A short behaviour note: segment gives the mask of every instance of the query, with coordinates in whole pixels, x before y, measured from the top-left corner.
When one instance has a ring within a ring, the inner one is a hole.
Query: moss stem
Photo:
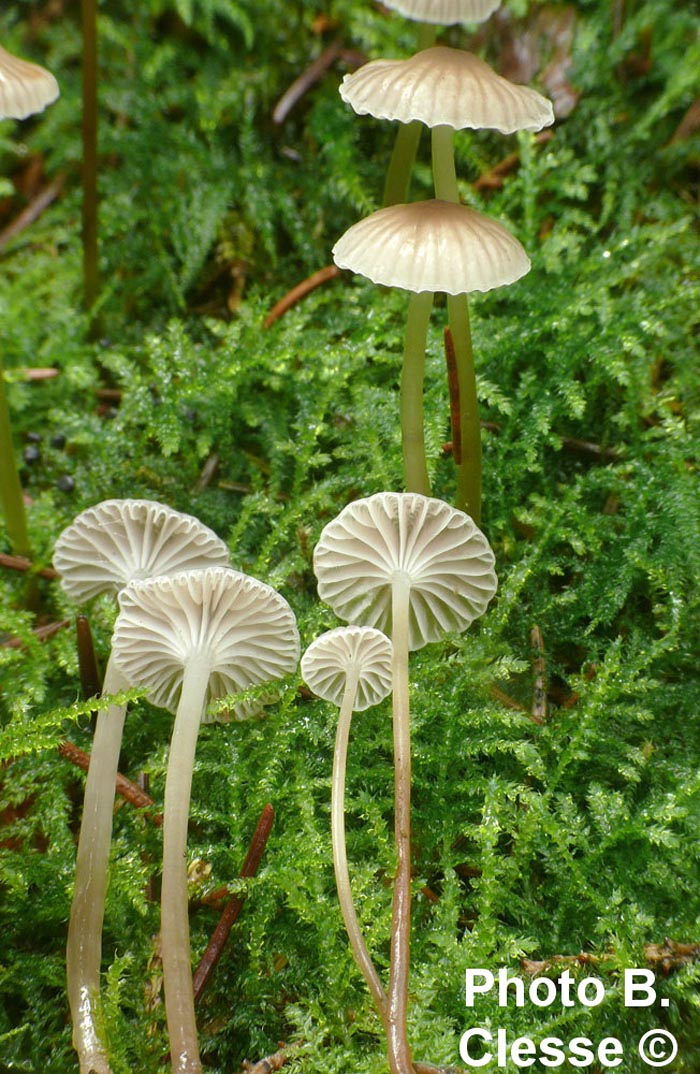
[[[431,292],[411,293],[408,309],[400,397],[403,458],[406,490],[430,496],[430,487],[425,452],[423,405],[423,390],[426,344],[428,327],[434,296]]]

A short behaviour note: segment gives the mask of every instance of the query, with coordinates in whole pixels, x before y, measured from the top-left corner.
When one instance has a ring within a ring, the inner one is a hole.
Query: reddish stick
[[[194,1000],[198,1002],[220,957],[233,925],[237,919],[245,899],[245,895],[233,895],[226,905],[193,977]],[[269,803],[264,806],[247,854],[240,871],[240,878],[248,878],[256,876],[274,820],[274,809]]]

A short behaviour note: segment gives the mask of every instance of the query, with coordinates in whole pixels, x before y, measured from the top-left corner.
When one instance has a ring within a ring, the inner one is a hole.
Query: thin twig
[[[53,622],[33,629],[33,633],[36,639],[40,641],[46,640],[55,634],[60,630],[70,625],[70,620],[62,620]],[[22,639],[11,637],[0,642],[0,647],[15,649],[20,649],[26,644]]]
[[[38,193],[37,195],[7,227],[0,232],[0,251],[2,251],[9,241],[15,237],[32,224],[59,195],[65,182],[65,174],[60,174]]]
[[[337,278],[341,275],[341,271],[334,263],[319,270],[293,288],[281,299],[275,304],[265,318],[264,324],[267,329],[286,312],[308,294],[328,280]]]
[[[60,374],[60,370],[54,367],[23,367],[16,371],[23,376],[25,380],[32,381],[40,381],[57,378]]]
[[[193,977],[194,1000],[198,1002],[215,968],[245,899],[245,895],[233,895],[226,905]],[[264,807],[252,838],[248,852],[240,871],[240,878],[253,877],[257,873],[274,820],[274,808],[268,803]]]
[[[199,476],[193,487],[192,491],[196,494],[201,492],[209,486],[220,464],[220,458],[218,453],[214,450],[208,457],[203,466]]]
[[[450,421],[452,437],[452,451],[453,461],[457,466],[461,465],[462,459],[460,394],[457,365],[453,337],[450,327],[446,326],[444,330],[444,346],[447,370],[450,412]]]
[[[20,571],[30,571],[34,570],[32,561],[24,557],[11,555],[4,553],[0,553],[0,567],[4,567]],[[51,567],[42,568],[35,572],[38,576],[49,579],[55,579],[59,577],[58,573]]]
[[[691,963],[700,961],[700,943],[681,943],[666,937],[662,944],[650,943],[645,944],[643,950],[646,962],[666,975]],[[533,976],[546,973],[552,969],[562,965],[597,966],[606,963],[617,962],[616,955],[612,952],[595,955],[591,953],[582,952],[577,955],[563,955],[557,954],[540,961],[521,959],[521,968],[524,973]]]
[[[116,789],[118,794],[137,808],[143,809],[155,806],[153,799],[134,783],[119,773],[116,779]],[[67,740],[60,743],[58,748],[60,755],[84,771],[88,771],[90,760],[90,756],[76,745]],[[154,813],[150,816],[155,826],[162,826],[163,820],[162,814]]]
[[[336,37],[289,87],[278,101],[272,113],[272,121],[277,125],[281,125],[295,106],[301,99],[323,76],[333,63],[341,51],[342,46],[340,39]]]
[[[289,1050],[286,1046],[282,1045],[277,1052],[260,1060],[252,1065],[249,1061],[243,1060],[242,1067],[243,1074],[273,1074],[280,1069],[288,1062],[290,1058]]]

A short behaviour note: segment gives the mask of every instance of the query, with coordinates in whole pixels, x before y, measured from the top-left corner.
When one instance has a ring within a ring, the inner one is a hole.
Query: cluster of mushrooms
[[[513,283],[529,271],[530,261],[518,240],[500,223],[460,203],[455,167],[453,142],[455,130],[488,128],[507,134],[517,131],[537,131],[554,121],[552,103],[531,88],[509,83],[478,57],[460,49],[434,45],[437,23],[480,22],[498,8],[499,0],[386,0],[386,5],[423,24],[419,52],[408,60],[372,60],[344,79],[339,92],[358,114],[399,121],[400,126],[385,188],[385,207],[352,226],[333,246],[335,264],[384,285],[412,292],[408,307],[400,396],[405,488],[427,495],[431,494],[424,439],[423,386],[427,333],[435,292],[446,292],[449,327],[454,351],[459,415],[453,423],[453,458],[458,467],[456,505],[480,521],[481,495],[481,452],[476,383],[467,294]],[[404,205],[410,174],[422,124],[431,129],[434,199]]]
[[[315,694],[340,706],[332,780],[332,843],[339,899],[353,954],[366,980],[386,1031],[391,1074],[414,1074],[407,1031],[411,879],[410,848],[410,729],[408,653],[468,625],[483,613],[496,588],[493,552],[470,517],[441,501],[417,494],[385,492],[350,503],[323,531],[313,556],[319,595],[349,626],[329,630],[310,645],[302,660],[302,674]],[[151,703],[175,713],[164,795],[161,931],[165,1003],[173,1074],[201,1074],[191,970],[187,899],[186,843],[191,784],[197,738],[209,701],[283,678],[297,670],[299,639],[294,613],[273,588],[230,567],[227,544],[194,518],[148,500],[109,500],[83,512],[58,538],[53,561],[67,595],[82,606],[105,592],[117,596],[119,609],[102,691],[109,698],[133,686],[144,688]],[[344,834],[345,771],[351,715],[381,702],[391,691],[393,698],[397,872],[394,891],[389,983],[385,990],[365,944],[352,898]],[[67,950],[68,995],[81,1074],[111,1074],[100,1010],[101,945],[116,777],[127,706],[112,703],[98,714],[86,786]]]

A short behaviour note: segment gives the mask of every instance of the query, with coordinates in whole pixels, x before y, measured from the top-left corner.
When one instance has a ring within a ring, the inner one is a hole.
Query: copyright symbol
[[[642,1060],[649,1066],[658,1068],[668,1066],[675,1058],[678,1051],[678,1044],[676,1039],[670,1032],[660,1029],[655,1029],[647,1032],[640,1040],[638,1046],[638,1052]]]

